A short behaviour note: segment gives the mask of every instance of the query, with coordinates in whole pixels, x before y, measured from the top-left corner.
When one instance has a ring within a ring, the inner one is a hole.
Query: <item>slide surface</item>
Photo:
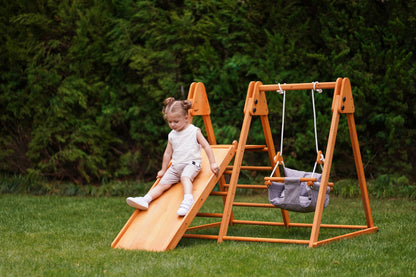
[[[209,195],[233,157],[236,150],[236,142],[232,145],[211,145],[217,163],[220,168],[220,173],[217,177],[211,172],[208,159],[202,149],[202,168],[200,173],[193,182],[193,189],[194,203],[187,215],[183,217],[178,216],[176,213],[183,198],[183,186],[179,183],[174,185],[160,197],[152,202],[147,211],[142,211],[136,210],[132,215],[111,245],[114,248],[120,248],[133,250],[164,251],[174,249]]]

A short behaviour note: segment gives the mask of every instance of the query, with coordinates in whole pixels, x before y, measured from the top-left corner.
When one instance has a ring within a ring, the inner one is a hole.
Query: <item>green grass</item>
[[[414,225],[416,221],[415,201],[400,199],[385,200],[379,199],[371,199],[371,203],[375,225],[381,230],[377,233],[340,241],[316,248],[310,249],[303,245],[244,242],[227,241],[218,245],[215,240],[183,239],[173,251],[158,252],[130,251],[110,248],[111,243],[133,211],[125,202],[124,198],[117,197],[99,198],[47,196],[16,195],[2,194],[0,198],[0,276],[416,276],[416,235],[414,231]],[[360,198],[347,199],[332,197],[323,217],[323,223],[340,223],[365,224]],[[303,228],[292,228],[288,230],[281,228],[241,226],[230,228],[230,234],[257,236],[272,236],[308,239],[310,230]],[[280,211],[276,209],[251,209],[235,208],[235,215],[239,218],[275,220],[281,221]],[[208,200],[203,211],[218,211],[217,207],[222,205],[220,199]],[[292,221],[309,221],[314,214],[302,214],[290,213]],[[321,236],[333,235],[330,231],[321,230]],[[245,196],[246,200],[263,197],[262,196]]]

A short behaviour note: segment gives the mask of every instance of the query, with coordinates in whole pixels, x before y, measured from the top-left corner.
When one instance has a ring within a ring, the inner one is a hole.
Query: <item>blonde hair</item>
[[[170,97],[164,100],[164,106],[162,110],[164,117],[166,118],[167,113],[176,113],[176,112],[180,113],[184,116],[188,115],[189,110],[192,106],[192,102],[188,100],[177,100],[173,97]]]

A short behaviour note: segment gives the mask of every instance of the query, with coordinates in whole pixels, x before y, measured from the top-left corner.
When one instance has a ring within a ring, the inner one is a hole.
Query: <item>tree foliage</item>
[[[91,183],[114,178],[152,178],[159,166],[169,130],[160,113],[162,100],[169,96],[185,98],[191,81],[202,81],[207,88],[217,140],[221,143],[228,143],[238,138],[243,116],[243,109],[248,83],[256,79],[266,83],[284,83],[322,81],[335,81],[337,77],[349,77],[352,83],[356,111],[355,116],[367,175],[375,178],[387,174],[416,182],[413,166],[416,162],[415,85],[416,4],[411,1],[343,1],[253,0],[240,1],[138,0],[94,1],[90,0],[34,1],[23,0],[3,3],[0,20],[0,59],[0,105],[2,112],[0,116],[0,170],[13,173],[33,174],[83,183]],[[289,94],[286,113],[285,150],[289,162],[300,168],[308,168],[314,158],[313,119],[309,94]],[[355,173],[346,120],[341,120],[334,165],[334,176]],[[330,121],[332,95],[316,95],[320,147],[325,148]],[[274,95],[269,101],[274,137],[279,145],[282,100]],[[262,144],[261,127],[252,127],[250,141]]]

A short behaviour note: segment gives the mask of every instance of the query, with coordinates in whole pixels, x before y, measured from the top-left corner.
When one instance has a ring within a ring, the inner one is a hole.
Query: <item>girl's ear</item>
[[[191,124],[192,122],[192,118],[193,118],[191,114],[188,112],[185,116],[186,121]]]

